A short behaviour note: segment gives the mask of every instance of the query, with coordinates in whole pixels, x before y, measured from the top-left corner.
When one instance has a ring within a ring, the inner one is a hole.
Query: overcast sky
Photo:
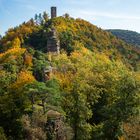
[[[42,13],[43,11],[47,11],[47,13],[50,13],[50,7],[53,6],[57,6],[58,10],[58,16],[60,16],[64,14],[65,13],[69,13],[70,16],[77,18],[82,18],[89,21],[95,25],[104,29],[125,29],[140,32],[140,0],[0,0],[0,34],[4,34],[10,27],[14,27],[20,24],[25,21],[27,21],[31,18],[37,13]]]

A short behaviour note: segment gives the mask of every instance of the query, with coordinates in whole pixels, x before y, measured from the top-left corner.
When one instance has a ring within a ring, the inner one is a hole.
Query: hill
[[[17,27],[9,29],[4,37],[0,38],[0,139],[16,140],[24,140],[22,139],[33,140],[35,139],[42,140],[50,139],[49,140],[60,139],[73,140],[112,139],[121,140],[133,136],[136,140],[139,132],[137,127],[138,121],[139,104],[140,74],[140,50],[119,39],[110,33],[101,29],[82,19],[75,19],[66,14],[62,16],[50,19],[46,13],[35,15],[35,18],[23,23]],[[60,55],[52,52],[47,52],[47,47],[48,39],[59,39],[61,48]],[[51,29],[56,29],[58,38],[50,38],[50,33]]]
[[[121,59],[126,65],[130,65],[134,67],[136,67],[139,62],[140,56],[140,49],[134,47],[117,38],[110,33],[99,28],[84,20],[80,19],[73,19],[67,15],[64,17],[59,17],[52,19],[48,20],[46,17],[47,22],[43,24],[43,19],[39,19],[38,17],[34,23],[32,20],[26,23],[21,24],[20,26],[9,30],[6,35],[2,38],[0,42],[1,50],[5,50],[10,46],[8,46],[11,40],[17,37],[21,40],[22,44],[22,46],[30,46],[37,50],[46,51],[46,47],[48,30],[53,26],[56,28],[59,35],[61,49],[63,49],[70,53],[74,50],[74,44],[77,42],[81,43],[82,45],[92,51],[96,52],[103,52],[114,59]],[[37,24],[41,23],[42,21],[42,25],[38,26]]]
[[[140,33],[139,33],[132,31],[127,30],[113,29],[109,29],[111,30],[106,30],[112,33],[114,35],[128,43],[135,46],[140,47]]]

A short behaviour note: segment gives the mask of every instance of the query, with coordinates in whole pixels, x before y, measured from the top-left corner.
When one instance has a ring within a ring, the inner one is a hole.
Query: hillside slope
[[[132,31],[127,30],[113,29],[109,29],[111,30],[106,30],[112,33],[114,35],[128,43],[132,45],[134,45],[138,47],[140,47],[140,33]]]
[[[84,47],[85,47],[95,52],[102,52],[114,59],[121,59],[124,63],[133,65],[133,66],[137,65],[138,62],[139,64],[140,56],[140,49],[138,49],[132,46],[117,38],[110,33],[105,31],[100,28],[98,28],[92,24],[84,20],[80,19],[66,18],[62,17],[58,17],[52,21],[54,25],[58,31],[60,38],[61,43],[61,47],[67,50],[68,51],[73,49],[75,41],[77,41],[84,45]]]
[[[117,38],[110,33],[103,30],[82,19],[73,19],[67,15],[51,19],[50,20],[44,12],[43,16],[39,16],[14,28],[9,29],[4,37],[0,41],[0,125],[0,140],[32,140],[36,139],[41,140],[50,140],[57,139],[76,140],[119,140],[132,137],[136,140],[139,133],[137,126],[138,123],[137,114],[139,110],[140,68],[140,51],[134,47]],[[58,36],[60,40],[61,52],[58,56],[56,53],[48,53],[46,48],[50,30],[53,28],[57,29]]]
[[[123,61],[126,65],[130,65],[136,68],[138,64],[140,59],[140,49],[134,47],[117,38],[110,33],[101,29],[86,21],[81,19],[75,19],[68,17],[70,16],[67,16],[63,17],[58,17],[53,19],[49,19],[44,23],[40,25],[36,24],[37,23],[41,23],[41,21],[34,21],[32,20],[26,23],[21,24],[20,26],[9,30],[6,35],[2,38],[0,42],[0,46],[4,46],[0,49],[5,51],[7,47],[9,49],[10,41],[16,37],[17,37],[21,40],[23,48],[25,46],[30,46],[37,50],[46,51],[46,46],[48,33],[49,29],[53,26],[56,28],[59,35],[61,49],[63,49],[70,53],[74,50],[74,47],[77,42],[81,44],[85,47],[92,51],[97,52],[102,52],[109,56],[110,58],[115,59],[119,59]]]

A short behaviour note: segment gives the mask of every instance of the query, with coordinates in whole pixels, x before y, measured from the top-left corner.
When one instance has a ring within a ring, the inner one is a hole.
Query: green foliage
[[[3,140],[7,140],[7,139],[4,132],[2,127],[0,127],[0,139]]]
[[[84,48],[80,50],[77,48],[76,52],[75,50],[68,58],[64,53],[56,58],[55,59],[55,63],[58,68],[58,72],[56,75],[59,80],[60,78],[60,84],[63,92],[63,107],[66,113],[68,121],[72,127],[74,131],[74,140],[83,139],[90,139],[92,136],[92,139],[117,139],[123,134],[122,127],[122,123],[128,118],[132,115],[137,114],[139,103],[139,82],[135,77],[135,75],[130,72],[121,62],[114,61],[110,61],[105,55],[98,54],[94,54]],[[93,128],[92,134],[90,133]]]
[[[62,17],[58,17],[50,20],[45,12],[42,16],[41,14],[35,16],[35,18],[15,28],[9,29],[4,37],[0,39],[0,95],[0,139],[8,139],[12,140],[19,139],[49,139],[49,135],[57,138],[58,135],[64,137],[68,140],[72,139],[77,140],[88,140],[93,139],[98,140],[104,140],[108,139],[115,140],[123,138],[124,134],[126,131],[126,120],[137,117],[139,110],[140,76],[139,70],[140,60],[140,51],[113,36],[111,33],[104,31],[88,22],[81,19],[73,19],[67,13]],[[49,30],[52,26],[56,28],[59,36],[61,47],[61,54],[57,55],[52,53],[47,54],[46,49],[47,39]],[[54,115],[50,120],[49,115]]]
[[[18,27],[12,28],[11,28],[7,31],[5,36],[1,38],[3,39],[0,40],[0,46],[1,46],[0,50],[3,51],[4,51],[10,48],[13,40],[16,38],[19,38],[22,44],[25,42],[26,42],[26,41],[30,35],[31,34],[34,32],[37,32],[38,28],[35,24],[33,20],[32,19],[30,20],[29,21],[25,23],[25,22]]]
[[[134,45],[138,47],[140,46],[140,34],[136,32],[127,30],[111,29],[113,30],[107,30],[110,32],[114,35],[128,43]]]
[[[47,98],[47,103],[51,105],[52,106],[56,106],[58,109],[58,111],[62,111],[61,106],[61,102],[62,98],[61,100],[60,86],[57,80],[56,79],[52,79],[48,81],[47,80],[46,85],[48,87],[47,91],[48,89],[48,94],[49,94]]]
[[[17,94],[13,93],[14,94],[8,94],[1,96],[0,101],[0,126],[2,126],[5,131],[5,132],[8,138],[9,137],[10,137],[14,139],[22,139],[22,126],[19,118],[21,117],[24,112],[25,106],[26,106],[25,104],[25,100],[24,96],[21,96]]]
[[[41,82],[45,80],[44,78],[46,77],[44,77],[45,73],[44,74],[45,70],[49,64],[46,58],[45,54],[41,53],[40,51],[36,51],[34,54],[33,65],[33,73],[35,77],[38,81],[42,81]]]
[[[124,137],[129,140],[132,139],[139,139],[139,135],[140,129],[139,125],[140,123],[140,119],[139,115],[137,116],[131,117],[123,123],[123,129],[125,133]]]
[[[26,115],[22,116],[22,119],[21,119],[23,126],[24,139],[29,140],[39,139],[40,140],[46,140],[46,134],[45,127],[47,120],[47,116],[45,115],[41,112],[34,112],[32,116]]]
[[[7,50],[10,46],[12,42],[10,42],[16,38],[19,38],[23,47],[24,45],[30,46],[37,50],[42,50],[40,51],[46,52],[47,48],[46,47],[49,30],[53,25],[57,30],[59,36],[61,48],[62,49],[66,50],[69,55],[75,48],[74,47],[75,42],[79,42],[85,47],[95,52],[102,52],[109,56],[111,58],[117,60],[115,59],[120,59],[128,66],[132,68],[138,69],[139,62],[140,58],[140,52],[139,48],[135,48],[134,46],[129,45],[123,41],[114,36],[110,33],[99,28],[84,20],[80,19],[74,19],[69,16],[67,16],[67,14],[62,17],[58,17],[53,19],[49,19],[46,13],[36,15],[34,20],[32,19],[28,22],[23,24],[18,27],[9,30],[6,34],[0,41],[1,50]]]

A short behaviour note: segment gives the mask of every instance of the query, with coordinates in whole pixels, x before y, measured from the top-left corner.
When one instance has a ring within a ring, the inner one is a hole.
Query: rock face
[[[59,38],[58,38],[56,29],[53,27],[52,27],[49,32],[47,38],[47,52],[52,52],[58,54],[59,54],[60,47],[60,43]],[[56,7],[51,7],[51,17],[52,19],[56,17],[57,15],[57,11]]]
[[[49,33],[47,40],[47,52],[53,52],[59,54],[60,46],[60,42],[58,38],[57,33],[54,27],[52,27]]]
[[[46,126],[47,135],[48,139],[55,140],[66,140],[66,134],[64,129],[65,129],[62,115],[58,112],[53,110],[49,110],[47,113],[47,118],[48,118]]]
[[[3,68],[3,65],[0,65],[0,70],[4,69]]]

